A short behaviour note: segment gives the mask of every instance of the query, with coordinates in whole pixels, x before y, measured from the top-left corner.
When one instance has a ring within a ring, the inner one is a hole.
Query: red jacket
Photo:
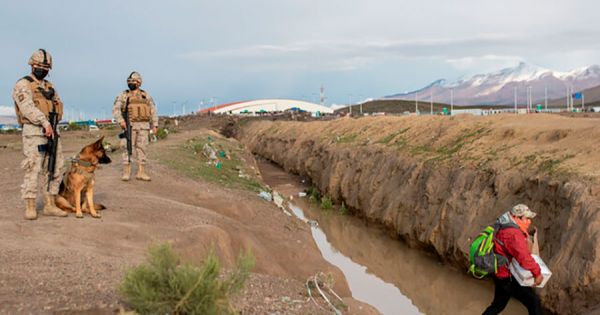
[[[534,277],[539,275],[541,272],[541,268],[533,258],[529,250],[526,235],[520,229],[513,227],[506,227],[499,230],[496,235],[496,239],[494,239],[494,252],[508,258],[509,264],[513,258],[516,259],[520,266],[532,273]],[[506,265],[499,267],[495,277],[503,279],[510,277],[510,271],[507,263]],[[501,245],[498,241],[502,242],[505,245]]]

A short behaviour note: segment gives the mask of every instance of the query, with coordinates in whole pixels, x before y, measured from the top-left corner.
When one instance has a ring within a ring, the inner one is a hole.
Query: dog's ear
[[[103,136],[98,140],[94,143],[94,144],[96,148],[102,148],[103,146],[103,142],[104,136]]]

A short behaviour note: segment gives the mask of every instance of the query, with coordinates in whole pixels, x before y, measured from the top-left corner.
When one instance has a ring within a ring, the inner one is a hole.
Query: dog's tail
[[[95,210],[102,210],[107,209],[106,206],[102,205],[104,204],[99,203],[95,203],[94,206]]]

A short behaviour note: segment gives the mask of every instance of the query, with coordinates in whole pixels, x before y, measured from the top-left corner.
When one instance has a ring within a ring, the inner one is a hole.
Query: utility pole
[[[363,113],[363,104],[364,100],[361,100],[359,104],[360,104],[360,114],[362,117]]]
[[[430,89],[430,115],[433,115],[433,96],[432,89]]]
[[[348,101],[349,109],[349,113],[351,117],[352,114],[352,104],[351,100],[352,96],[353,95],[349,94],[349,103]]]
[[[548,108],[548,100],[547,91],[547,87],[545,87],[545,109],[547,112]]]
[[[582,111],[585,111],[585,96],[582,92]]]
[[[450,115],[452,115],[453,111],[453,89],[451,89],[451,108]]]
[[[418,115],[418,92],[415,92],[415,115]]]
[[[515,85],[514,90],[514,106],[515,114],[519,113],[518,112],[517,105],[517,88]]]
[[[322,85],[321,84],[320,93],[320,105],[324,106],[325,96],[324,90],[324,86]]]
[[[532,88],[530,85],[528,88],[528,111],[529,113],[532,112]]]
[[[570,85],[568,88],[568,92],[567,97],[568,103],[567,101],[568,106],[567,110],[570,111],[572,111],[573,107],[573,99],[572,97],[573,89]]]

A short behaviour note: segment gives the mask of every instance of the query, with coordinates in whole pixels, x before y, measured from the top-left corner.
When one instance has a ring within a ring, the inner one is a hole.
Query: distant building
[[[229,114],[236,115],[260,115],[270,113],[278,113],[292,110],[309,112],[313,115],[333,114],[334,110],[328,107],[313,103],[298,100],[282,99],[262,99],[258,100],[246,101],[224,104],[201,110],[197,113]]]

